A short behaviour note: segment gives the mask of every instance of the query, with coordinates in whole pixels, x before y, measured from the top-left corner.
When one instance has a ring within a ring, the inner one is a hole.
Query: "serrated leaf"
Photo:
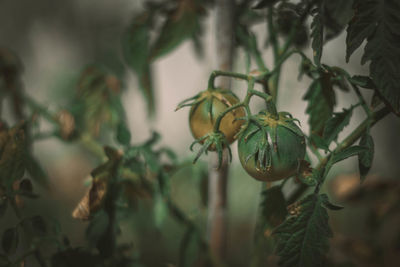
[[[312,133],[321,135],[325,125],[326,121],[331,118],[333,112],[333,108],[336,102],[335,98],[335,94],[332,87],[332,83],[330,81],[330,76],[322,72],[320,77],[313,81],[304,97],[304,99],[308,101],[306,112],[309,116],[309,122]]]
[[[400,2],[395,0],[356,0],[353,6],[354,11],[354,16],[347,29],[347,35],[346,42],[347,46],[346,57],[347,62],[352,54],[366,39],[367,41],[361,63],[371,62],[369,68],[371,77],[378,90],[381,95],[398,115],[400,114],[400,76],[398,72],[400,65]]]
[[[321,194],[320,196],[322,200],[324,206],[329,209],[332,210],[340,210],[344,208],[344,207],[333,204],[330,202],[328,196],[325,194]]]
[[[129,145],[131,140],[131,134],[127,126],[124,122],[120,122],[117,127],[117,135],[116,137],[118,142],[122,145]]]
[[[328,215],[326,209],[324,208],[321,196],[312,194],[301,200],[295,207],[293,215],[289,216],[282,224],[275,229],[274,233],[277,237],[277,242],[276,249],[277,253],[280,257],[278,265],[288,267],[309,267],[324,266],[325,255],[329,248],[328,238],[332,237],[332,233],[328,223]]]
[[[359,154],[367,151],[368,150],[366,147],[358,146],[352,146],[350,147],[349,147],[336,154],[334,154],[332,160],[332,164],[334,164],[345,159]]]
[[[323,43],[323,38],[324,30],[321,11],[321,7],[319,7],[317,12],[314,16],[313,20],[311,24],[311,34],[312,42],[311,47],[312,45],[314,62],[318,67],[320,65],[321,55],[322,57]]]
[[[361,181],[365,181],[364,180],[370,169],[372,165],[374,154],[374,142],[372,137],[369,133],[365,133],[361,138],[359,144],[361,146],[367,148],[367,150],[361,153],[359,153],[358,158],[359,163],[360,177]]]
[[[323,134],[323,137],[327,143],[329,145],[332,141],[337,140],[339,133],[349,124],[351,116],[352,116],[353,107],[352,107],[348,109],[343,109],[343,111],[339,113],[334,113],[333,117],[329,119],[326,123]]]
[[[3,232],[2,239],[2,247],[4,252],[8,254],[14,254],[17,248],[19,239],[18,234],[17,228],[8,228]]]

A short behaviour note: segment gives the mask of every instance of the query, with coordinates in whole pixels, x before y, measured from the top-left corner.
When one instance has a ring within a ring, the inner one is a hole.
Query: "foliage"
[[[274,247],[279,266],[325,266],[331,233],[327,209],[337,211],[343,208],[333,204],[322,190],[329,173],[336,163],[357,155],[361,182],[365,179],[373,163],[374,141],[370,129],[390,112],[400,115],[399,65],[400,5],[394,0],[385,0],[351,1],[303,0],[299,1],[279,0],[244,1],[237,2],[233,38],[237,48],[243,50],[247,58],[246,70],[237,72],[213,71],[203,91],[179,104],[177,109],[191,105],[191,115],[200,111],[199,119],[189,121],[195,139],[191,147],[201,144],[194,161],[208,152],[218,153],[219,166],[233,142],[239,138],[239,154],[242,165],[253,178],[269,181],[262,186],[260,209],[255,230],[255,246],[251,262],[256,266],[266,266]],[[13,118],[0,117],[0,217],[4,218],[12,211],[15,218],[1,232],[0,266],[22,266],[33,259],[40,266],[142,266],[141,242],[126,241],[124,223],[132,223],[132,217],[144,208],[151,213],[150,226],[158,230],[171,219],[182,228],[176,262],[177,266],[225,266],[223,260],[212,254],[200,221],[187,214],[174,201],[170,182],[174,174],[188,165],[168,147],[159,147],[160,135],[155,132],[142,144],[134,144],[136,138],[127,124],[122,98],[126,89],[121,76],[113,69],[105,68],[101,62],[90,64],[82,69],[72,97],[64,108],[56,102],[56,108],[46,108],[26,93],[22,84],[22,62],[10,49],[0,48],[0,113],[6,102],[12,112]],[[126,65],[136,74],[139,89],[145,98],[150,116],[156,109],[156,85],[153,81],[153,63],[174,51],[187,40],[192,40],[198,53],[202,53],[201,37],[204,30],[203,21],[212,9],[214,1],[186,0],[145,1],[142,11],[134,14],[121,39],[121,52]],[[52,138],[69,145],[76,145],[92,154],[95,165],[90,174],[89,188],[72,213],[73,218],[87,223],[85,234],[86,242],[83,246],[71,245],[58,223],[40,214],[26,214],[22,208],[49,190],[49,177],[32,150],[38,140]],[[307,102],[306,112],[310,131],[306,134],[295,124],[296,120],[289,112],[278,112],[276,105],[282,66],[294,55],[300,56],[299,78],[306,75],[309,85],[302,98]],[[366,41],[362,64],[370,62],[370,76],[352,75],[342,68],[324,64],[325,44],[343,31],[347,24],[346,61]],[[216,88],[215,79],[220,76],[243,80],[247,85],[244,98],[240,99],[226,88]],[[356,95],[357,101],[338,112],[337,90]],[[343,136],[343,130],[353,123],[352,115],[356,109],[364,110],[365,118],[348,136]],[[265,45],[260,47],[254,26],[266,23],[268,31]],[[255,96],[264,100],[265,109],[256,115],[251,112],[250,100]],[[271,47],[273,58],[271,67],[264,60],[264,53]],[[374,95],[368,105],[361,88],[372,91]],[[285,184],[293,178],[295,189],[286,190]],[[202,183],[208,178],[203,167],[200,172]],[[251,71],[253,60],[258,70]],[[305,48],[309,42],[311,57]],[[248,161],[253,169],[248,170]],[[303,195],[309,189],[313,192]],[[202,129],[199,134],[194,129]]]

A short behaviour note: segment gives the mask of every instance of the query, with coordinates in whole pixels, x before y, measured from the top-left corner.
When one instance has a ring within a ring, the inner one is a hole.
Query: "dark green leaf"
[[[336,163],[345,159],[359,154],[367,151],[368,150],[366,147],[358,146],[352,146],[345,149],[338,153],[333,155],[332,164]]]
[[[325,194],[321,194],[320,196],[322,200],[324,206],[329,209],[332,210],[340,210],[344,208],[344,207],[333,204],[330,202],[328,196]]]
[[[329,76],[321,72],[321,77],[313,81],[304,97],[308,102],[306,113],[310,115],[309,119],[308,121],[311,127],[311,133],[322,135],[322,132],[324,128],[326,121],[331,118],[333,112],[333,108],[336,102],[335,98],[335,94],[332,88],[332,84],[330,81],[330,76]]]
[[[323,20],[326,34],[325,35],[325,42],[339,35],[345,27],[351,18],[353,13],[352,8],[352,0],[337,0],[333,1],[329,0],[323,0],[324,13]]]
[[[150,44],[149,33],[151,29],[151,25],[153,18],[153,14],[149,12],[146,12],[135,17],[125,33],[122,41],[124,57],[126,62],[137,75],[141,91],[146,99],[148,106],[149,115],[154,112],[154,95],[151,78],[150,57]]]
[[[363,181],[368,173],[371,167],[373,159],[374,153],[374,142],[372,136],[368,133],[366,133],[361,137],[359,145],[367,148],[367,150],[361,153],[359,153],[358,158],[359,163],[360,177],[361,181]]]
[[[4,252],[8,254],[14,254],[17,248],[19,239],[18,234],[17,228],[8,228],[3,232],[2,239],[2,247]]]
[[[120,122],[117,127],[117,141],[122,145],[129,145],[131,140],[131,134],[127,126],[124,122]]]
[[[368,89],[374,89],[376,88],[373,82],[370,77],[359,75],[355,75],[348,80],[355,85]]]
[[[370,106],[371,106],[372,109],[376,109],[382,102],[382,101],[378,93],[376,92],[378,91],[375,91],[372,97]]]
[[[324,30],[321,11],[321,7],[319,7],[317,12],[314,16],[313,20],[311,24],[311,29],[312,47],[313,51],[314,63],[318,66],[320,65],[321,55],[322,57],[323,43],[323,38]]]
[[[311,134],[310,139],[312,144],[313,144],[318,148],[320,148],[326,151],[329,151],[329,146],[326,140],[325,140],[318,135],[314,134]]]
[[[280,186],[275,186],[265,190],[262,192],[261,209],[261,218],[263,222],[264,227],[275,227],[284,221],[287,214],[286,203],[285,199]]]
[[[346,60],[348,61],[352,53],[362,44],[364,40],[367,40],[361,64],[371,61],[369,68],[370,70],[370,75],[380,94],[398,115],[400,112],[400,76],[398,72],[400,65],[400,2],[395,0],[356,0],[353,6],[354,12],[354,16],[347,29],[347,37],[346,41],[347,45]]]
[[[323,134],[323,137],[326,141],[329,145],[332,141],[337,140],[339,133],[349,124],[351,116],[352,116],[353,107],[352,107],[348,109],[343,109],[343,111],[339,113],[334,113],[333,117],[329,119],[326,123]]]
[[[326,210],[323,205],[323,201],[320,195],[312,194],[300,201],[298,205],[294,206],[290,216],[279,226],[275,229],[274,233],[277,237],[277,243],[276,250],[280,258],[278,263],[280,266],[293,267],[309,267],[324,266],[325,256],[329,248],[329,243],[328,238],[332,237],[332,233],[328,223],[328,215]]]

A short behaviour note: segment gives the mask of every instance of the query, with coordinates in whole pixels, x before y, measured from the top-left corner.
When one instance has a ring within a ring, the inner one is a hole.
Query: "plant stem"
[[[222,261],[225,257],[227,241],[227,196],[228,174],[228,154],[226,149],[224,149],[224,159],[220,169],[215,169],[219,165],[217,153],[213,153],[209,163],[209,171],[208,200],[209,205],[208,218],[208,224],[207,228],[211,257]],[[216,15],[217,19],[216,24],[217,42],[218,68],[224,71],[228,71],[232,69],[233,64],[234,36],[234,8],[235,4],[234,0],[216,0]],[[220,85],[223,88],[230,88],[230,83],[228,79],[223,79]]]
[[[337,146],[329,155],[321,159],[316,169],[319,170],[323,169],[327,164],[329,159],[332,154],[335,154],[340,152],[354,144],[364,133],[369,127],[371,127],[390,113],[389,109],[385,107],[380,110],[375,112],[371,114],[371,117],[366,119],[351,133],[341,142]],[[287,202],[289,205],[296,201],[309,187],[305,184],[301,184],[298,188],[293,191],[293,192],[288,198]],[[321,181],[320,186],[321,184],[325,181]]]
[[[281,64],[278,65],[278,63],[280,55],[280,49],[278,40],[276,34],[277,33],[275,27],[273,23],[273,9],[269,7],[268,12],[267,18],[268,30],[269,37],[272,47],[273,51],[274,63],[274,68],[276,69],[275,73],[272,77],[272,84],[270,87],[270,92],[272,96],[274,103],[276,103],[279,83],[280,77]]]

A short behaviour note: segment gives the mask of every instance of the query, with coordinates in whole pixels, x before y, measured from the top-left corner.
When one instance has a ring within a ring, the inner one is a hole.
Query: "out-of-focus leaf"
[[[337,0],[333,1],[327,0],[323,0],[323,4],[324,12],[323,21],[326,34],[325,35],[325,42],[336,37],[342,32],[347,24],[350,20],[352,15],[352,11],[351,7],[352,7],[353,0]]]
[[[152,60],[163,56],[175,49],[184,41],[190,38],[194,35],[201,33],[201,28],[200,21],[205,11],[203,7],[199,5],[199,1],[193,0],[183,0],[178,2],[176,8],[170,11],[158,37],[151,48],[150,56]]]
[[[9,130],[4,130],[0,132],[0,183],[7,187],[11,188],[13,182],[22,178],[24,174],[25,170],[26,147],[24,127],[23,123],[15,126]]]
[[[77,97],[73,105],[76,109],[70,109],[80,129],[86,130],[94,136],[98,136],[100,134],[101,126],[106,125],[116,126],[120,119],[119,116],[123,116],[123,114],[119,114],[120,110],[119,106],[114,103],[121,100],[119,99],[121,88],[119,79],[114,75],[99,66],[93,65],[86,68],[82,73],[78,84]]]
[[[330,78],[330,75],[321,71],[320,73],[320,77],[313,81],[304,97],[304,99],[308,101],[306,112],[310,116],[308,121],[311,127],[311,133],[322,135],[323,130],[325,126],[326,121],[331,118],[336,101],[335,96]]]
[[[365,133],[361,138],[359,144],[360,146],[368,148],[367,149],[367,150],[363,152],[359,153],[358,158],[359,163],[360,177],[361,181],[365,181],[364,180],[370,169],[372,165],[374,154],[374,142],[372,137],[369,133]]]
[[[261,206],[261,213],[262,223],[264,227],[263,231],[265,231],[267,227],[271,229],[277,226],[283,222],[287,214],[286,202],[284,197],[280,186],[274,186],[268,189],[267,189],[262,192],[262,198],[260,206]]]
[[[332,164],[336,163],[345,159],[365,152],[368,150],[366,147],[358,146],[352,146],[345,149],[338,153],[333,155]]]
[[[318,66],[320,65],[321,55],[322,57],[323,44],[324,36],[323,17],[322,19],[323,14],[321,14],[322,10],[322,9],[321,5],[317,10],[317,12],[314,16],[313,20],[311,24],[311,32],[312,44],[314,63]]]
[[[352,107],[348,109],[343,109],[343,111],[338,113],[334,113],[333,117],[329,119],[326,123],[323,134],[323,138],[325,139],[327,144],[330,144],[332,141],[337,140],[339,133],[349,124],[351,116],[352,116],[353,107]]]
[[[326,140],[318,135],[314,134],[311,134],[310,136],[310,140],[312,144],[316,146],[318,148],[322,149],[326,151],[329,151],[329,145]]]
[[[149,114],[154,113],[154,95],[151,78],[150,59],[150,40],[149,36],[153,21],[153,14],[150,10],[145,12],[134,17],[130,25],[124,34],[122,42],[124,58],[128,65],[137,75],[140,88],[147,102]]]
[[[14,254],[17,248],[19,240],[17,228],[8,228],[3,232],[2,239],[2,247],[4,252],[8,254]]]
[[[400,78],[398,71],[400,68],[400,30],[400,3],[395,0],[355,0],[353,7],[354,11],[354,16],[350,22],[347,31],[346,45],[347,43],[346,60],[348,61],[353,52],[366,40],[367,41],[361,63],[363,64],[370,60],[370,75],[376,87],[382,97],[386,100],[385,104],[389,104],[396,114],[400,116]]]
[[[117,127],[117,138],[118,142],[122,145],[129,145],[131,140],[131,134],[127,126],[124,122],[120,122]]]

